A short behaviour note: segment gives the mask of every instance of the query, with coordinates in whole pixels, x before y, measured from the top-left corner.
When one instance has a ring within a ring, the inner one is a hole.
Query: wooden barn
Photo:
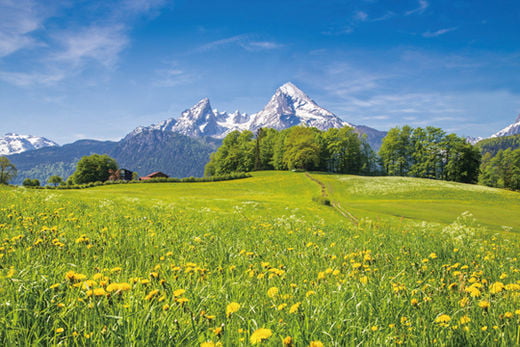
[[[170,177],[162,172],[158,171],[156,172],[154,172],[146,176],[142,177],[140,177],[140,180],[147,180],[155,178],[166,178]]]

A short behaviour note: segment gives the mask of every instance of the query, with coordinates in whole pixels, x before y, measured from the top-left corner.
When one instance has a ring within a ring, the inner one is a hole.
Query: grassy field
[[[320,185],[303,173],[261,172],[248,179],[210,183],[166,183],[105,186],[83,190],[58,191],[0,187],[0,235],[0,344],[5,345],[60,344],[83,345],[245,345],[261,343],[267,345],[324,346],[408,344],[431,345],[511,345],[518,343],[520,311],[519,241],[520,221],[520,194],[495,189],[427,180],[326,175],[314,173],[310,176],[323,184],[335,208],[312,201],[321,194]]]

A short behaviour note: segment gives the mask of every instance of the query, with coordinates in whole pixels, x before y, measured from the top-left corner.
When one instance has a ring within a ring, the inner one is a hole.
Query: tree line
[[[433,127],[415,128],[405,126],[392,128],[385,137],[378,156],[370,147],[364,138],[359,136],[352,127],[344,127],[339,129],[333,128],[323,131],[308,127],[294,127],[280,131],[272,129],[259,129],[256,135],[249,131],[235,131],[226,136],[221,147],[211,155],[210,160],[205,169],[205,175],[223,174],[236,171],[303,169],[348,174],[405,176],[437,179],[470,183],[477,183],[481,157],[480,150],[454,134],[446,134],[442,129]]]
[[[392,128],[384,139],[379,153],[385,173],[392,176],[405,176],[471,183],[476,183],[478,179],[481,154],[478,148],[468,143],[465,139],[453,134],[447,134],[442,129],[433,127],[415,128],[408,126]]]
[[[321,131],[315,128],[297,126],[278,131],[270,128],[262,128],[257,131],[256,136],[250,131],[234,131],[228,134],[224,139],[220,148],[210,156],[210,160],[205,167],[205,175],[209,176],[227,174],[233,172],[247,172],[257,170],[314,170],[338,173],[370,175],[378,173],[377,157],[364,138],[359,136],[352,128],[346,127],[338,129],[334,128],[325,131]]]

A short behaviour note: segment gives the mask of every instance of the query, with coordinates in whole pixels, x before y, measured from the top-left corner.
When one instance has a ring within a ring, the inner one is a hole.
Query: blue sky
[[[214,108],[229,111],[257,112],[266,104],[277,87],[288,81],[297,85],[319,104],[349,122],[386,130],[396,125],[437,126],[460,135],[487,136],[513,122],[520,110],[520,5],[519,1],[403,0],[396,1],[370,0],[349,1],[271,0],[231,1],[227,0],[150,0],[74,1],[0,0],[0,133],[12,132],[44,136],[63,144],[82,138],[118,139],[139,125],[149,125],[179,114],[204,97],[209,97]]]

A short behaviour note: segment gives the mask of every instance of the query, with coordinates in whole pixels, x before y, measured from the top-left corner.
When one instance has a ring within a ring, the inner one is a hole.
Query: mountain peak
[[[312,102],[314,103],[310,97],[308,96],[300,89],[292,83],[288,82],[281,86],[277,89],[277,94],[278,92],[280,93],[288,96],[292,98],[293,99],[300,99]]]
[[[26,151],[33,150],[45,147],[54,146],[58,146],[58,144],[50,140],[43,137],[39,137],[30,135],[21,135],[14,133],[6,133],[4,137],[0,137],[0,155],[8,155],[20,153]]]

